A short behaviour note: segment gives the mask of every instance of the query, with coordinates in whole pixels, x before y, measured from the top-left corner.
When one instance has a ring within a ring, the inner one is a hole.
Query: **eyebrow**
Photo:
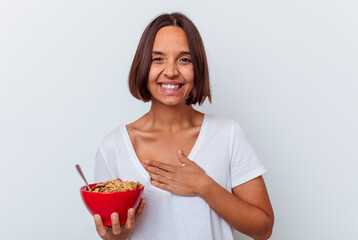
[[[191,53],[187,51],[182,51],[178,54],[183,55],[191,55]],[[152,54],[164,55],[164,53],[159,51],[153,51]]]

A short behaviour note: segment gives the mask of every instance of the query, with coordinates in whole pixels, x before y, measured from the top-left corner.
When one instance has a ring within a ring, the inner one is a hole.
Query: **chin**
[[[175,106],[186,105],[186,100],[182,100],[181,98],[181,100],[171,99],[172,100],[168,99],[166,100],[155,100],[156,103],[162,104],[168,106],[173,106],[173,107]]]

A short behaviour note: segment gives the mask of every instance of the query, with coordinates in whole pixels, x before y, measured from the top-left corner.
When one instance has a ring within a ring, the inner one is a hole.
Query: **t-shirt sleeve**
[[[264,166],[260,161],[258,157],[254,151],[247,138],[243,129],[237,122],[233,121],[232,127],[231,138],[231,151],[232,155],[231,160],[231,178],[232,188],[255,178],[261,175],[266,172],[266,168]]]
[[[104,182],[115,178],[113,173],[112,173],[111,169],[108,164],[108,160],[105,156],[103,152],[101,147],[99,147],[96,154],[95,159],[95,163],[94,180],[96,183],[100,182]]]

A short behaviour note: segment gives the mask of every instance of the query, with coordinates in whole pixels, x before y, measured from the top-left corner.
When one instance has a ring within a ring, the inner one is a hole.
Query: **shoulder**
[[[207,115],[207,132],[207,136],[212,139],[216,139],[219,141],[225,142],[231,144],[229,145],[233,145],[238,142],[242,143],[243,142],[247,141],[247,138],[245,132],[239,122],[235,120],[224,117],[217,116],[211,115]]]
[[[209,114],[206,114],[205,116],[207,120],[210,129],[212,129],[217,130],[222,132],[225,131],[232,133],[239,131],[239,132],[243,131],[241,125],[235,120],[220,116],[213,115]]]
[[[120,143],[124,141],[123,128],[125,128],[125,125],[122,125],[118,127],[107,133],[103,139],[100,144],[100,147],[101,151],[106,152],[111,151],[118,147],[118,146],[122,144],[123,143]]]

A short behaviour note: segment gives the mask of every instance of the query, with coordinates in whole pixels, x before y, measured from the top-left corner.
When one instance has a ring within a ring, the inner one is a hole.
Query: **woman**
[[[144,31],[134,58],[129,77],[129,87],[133,96],[146,102],[151,101],[150,111],[134,122],[116,129],[107,136],[102,143],[97,154],[95,174],[96,181],[104,181],[118,177],[128,180],[137,180],[145,185],[143,200],[136,214],[133,208],[128,211],[128,219],[125,226],[120,227],[117,213],[112,213],[112,227],[105,227],[99,215],[94,216],[97,231],[103,239],[130,239],[134,240],[155,239],[206,239],[233,239],[232,228],[256,239],[269,239],[273,225],[273,212],[262,175],[266,171],[253,151],[243,131],[236,122],[198,112],[191,106],[197,103],[202,104],[207,97],[211,101],[207,63],[204,47],[199,33],[191,21],[181,13],[161,15],[152,21]]]

